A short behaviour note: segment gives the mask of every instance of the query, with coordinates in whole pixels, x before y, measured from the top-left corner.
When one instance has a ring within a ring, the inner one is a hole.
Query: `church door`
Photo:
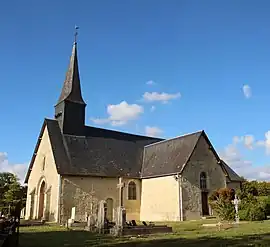
[[[208,192],[203,192],[205,191],[201,192],[201,196],[202,210],[202,215],[205,216],[209,215],[209,211],[208,200]]]
[[[38,220],[39,218],[40,220],[43,216],[44,211],[44,207],[45,191],[45,182],[43,181],[40,187],[39,200]]]

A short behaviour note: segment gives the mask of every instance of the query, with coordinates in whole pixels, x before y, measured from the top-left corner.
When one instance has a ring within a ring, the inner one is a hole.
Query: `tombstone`
[[[103,200],[99,202],[98,212],[97,219],[97,226],[99,233],[103,233],[104,232],[105,218],[105,214],[104,207],[105,201]]]
[[[75,207],[72,207],[71,214],[71,220],[75,221],[75,217],[76,209]]]
[[[20,218],[23,219],[25,218],[25,208],[26,207],[22,208],[20,215]],[[1,215],[1,214],[0,213],[0,215]]]
[[[238,225],[239,221],[238,209],[239,203],[242,201],[238,199],[236,193],[235,195],[235,200],[234,198],[233,203],[235,207],[235,221]]]
[[[85,220],[84,218],[85,222],[88,222],[89,215],[86,211],[85,213],[85,218],[84,216]]]
[[[71,217],[72,218],[68,219],[68,226],[70,227],[75,221],[75,219],[76,207],[72,207],[71,212]]]

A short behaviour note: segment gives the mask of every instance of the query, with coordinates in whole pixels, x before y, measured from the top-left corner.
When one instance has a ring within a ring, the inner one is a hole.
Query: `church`
[[[25,182],[28,186],[25,219],[38,219],[65,224],[71,216],[72,208],[75,208],[75,221],[85,221],[85,216],[89,211],[94,197],[97,201],[105,200],[106,216],[109,221],[115,221],[115,209],[122,203],[126,211],[127,220],[162,221],[178,221],[198,219],[211,214],[211,209],[208,204],[208,197],[213,190],[228,187],[236,190],[241,187],[241,179],[218,155],[204,131],[199,131],[170,139],[162,139],[99,128],[85,125],[85,116],[86,104],[82,96],[79,72],[77,49],[77,41],[73,45],[69,65],[59,98],[55,106],[55,114],[54,119],[45,118],[26,175]],[[119,180],[122,181],[122,197],[119,197]]]

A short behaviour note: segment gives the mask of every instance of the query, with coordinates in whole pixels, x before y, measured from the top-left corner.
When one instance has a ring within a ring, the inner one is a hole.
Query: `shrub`
[[[252,221],[257,221],[266,219],[266,212],[268,209],[270,204],[265,199],[261,200],[251,194],[250,194],[241,200],[241,201],[239,209],[239,217],[241,220]]]
[[[209,198],[209,203],[211,206],[213,210],[221,220],[233,220],[235,216],[235,211],[234,206],[232,203],[232,201],[234,197],[234,191],[228,188],[223,188],[213,192]]]
[[[258,197],[258,201],[259,200],[261,204],[264,209],[265,214],[266,216],[270,216],[270,196],[266,197],[264,196],[262,197]]]
[[[265,214],[264,209],[261,204],[257,202],[256,204],[252,204],[250,203],[244,207],[239,210],[239,217],[241,220],[252,221],[258,221],[266,219],[266,215]]]

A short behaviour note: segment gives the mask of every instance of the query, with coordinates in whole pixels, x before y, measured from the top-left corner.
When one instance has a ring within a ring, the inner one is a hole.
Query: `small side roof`
[[[225,171],[230,181],[235,182],[243,182],[244,180],[234,171],[233,170],[233,169],[229,167],[224,160],[221,160],[221,164]]]

